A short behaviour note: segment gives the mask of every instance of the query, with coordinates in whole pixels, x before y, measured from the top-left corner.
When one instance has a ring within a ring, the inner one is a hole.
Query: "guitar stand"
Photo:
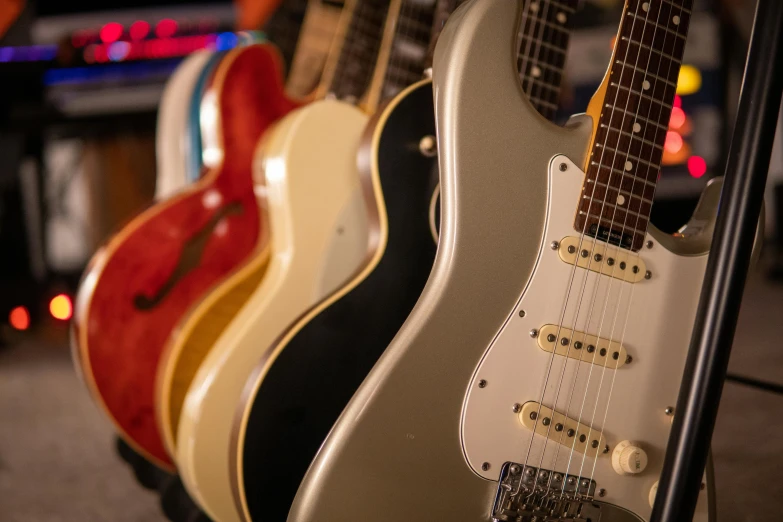
[[[727,161],[724,186],[695,323],[657,494],[650,522],[682,522],[693,518],[716,419],[734,336],[764,192],[783,89],[783,0],[758,0],[740,97],[736,122]]]

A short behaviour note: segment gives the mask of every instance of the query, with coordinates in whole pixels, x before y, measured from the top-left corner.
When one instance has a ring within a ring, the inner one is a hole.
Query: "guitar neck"
[[[520,17],[519,47],[518,64],[523,89],[536,109],[548,119],[553,119],[557,111],[560,91],[570,35],[571,21],[579,0],[528,0],[524,3]]]
[[[628,0],[623,15],[606,83],[606,89],[575,222],[576,229],[594,237],[636,251],[642,247],[649,220],[655,190],[661,165],[663,146],[666,136],[690,19],[692,0]]]
[[[330,54],[331,68],[326,85],[326,91],[338,99],[358,102],[364,95],[371,80],[374,66],[381,44],[386,19],[389,9],[389,0],[347,0],[343,12],[341,26]]]
[[[406,87],[421,79],[424,71],[429,41],[431,37],[435,7],[435,2],[423,2],[419,0],[397,0],[392,3],[387,19],[384,40],[382,44],[368,97],[368,106],[375,108],[381,100],[391,98]]]
[[[327,57],[339,23],[341,12],[341,7],[321,0],[309,0],[307,10],[293,60],[289,65],[286,86],[286,91],[290,97],[300,98],[310,94],[317,85],[322,75]]]
[[[288,65],[292,63],[303,23],[308,4],[308,0],[285,0],[271,17],[264,28],[264,30],[269,40],[275,44],[280,51],[285,64]]]

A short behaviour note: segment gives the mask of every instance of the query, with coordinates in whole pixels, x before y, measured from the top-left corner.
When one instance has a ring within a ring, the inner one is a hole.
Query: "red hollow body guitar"
[[[73,349],[88,388],[113,421],[120,433],[134,448],[159,466],[169,469],[173,466],[157,429],[154,404],[157,366],[169,335],[189,309],[266,242],[265,218],[252,176],[252,160],[257,143],[265,130],[299,104],[285,96],[282,80],[282,65],[277,48],[268,44],[260,44],[231,51],[216,69],[211,88],[215,120],[214,163],[201,179],[167,201],[155,205],[136,217],[95,254],[89,265],[79,290],[72,336]]]

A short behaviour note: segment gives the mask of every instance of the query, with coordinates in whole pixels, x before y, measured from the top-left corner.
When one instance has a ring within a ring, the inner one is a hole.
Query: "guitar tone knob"
[[[659,483],[659,481],[656,481],[651,488],[648,498],[649,504],[651,508],[653,507],[657,492]]]
[[[643,449],[639,447],[637,443],[630,441],[623,441],[617,445],[612,455],[612,465],[615,471],[621,475],[627,475],[638,474],[644,471],[648,462],[647,454]]]

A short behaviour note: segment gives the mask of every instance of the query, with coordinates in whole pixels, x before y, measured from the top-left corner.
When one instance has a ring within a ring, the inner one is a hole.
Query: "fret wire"
[[[675,9],[679,9],[683,12],[689,15],[693,12],[689,9],[681,5],[675,4],[673,1],[669,0],[662,0],[662,2],[671,6]]]
[[[601,187],[605,188],[609,190],[613,190],[629,198],[638,199],[646,203],[652,204],[654,202],[652,200],[640,195],[634,193],[630,191],[613,187],[606,183],[601,182],[596,179],[591,178],[587,178],[586,181],[588,183],[593,183]]]
[[[672,109],[674,107],[669,104],[652,97],[644,93],[619,84],[615,82],[610,82],[610,86],[627,92],[631,95],[639,96],[641,98],[660,105],[668,109]]]
[[[617,153],[626,154],[626,157],[634,160],[650,168],[656,169],[660,167],[656,164],[643,159],[629,153],[624,152],[610,146],[606,146],[600,143],[596,143],[596,147],[604,148],[607,150],[613,151]]]
[[[645,71],[644,72],[646,76],[665,83],[670,86],[676,88],[677,84],[676,83],[652,73]],[[624,67],[629,67],[633,68],[637,70],[642,70],[635,67],[632,67],[628,65],[623,65],[620,60],[616,60],[615,63]]]
[[[662,130],[668,130],[668,125],[664,125],[646,118],[637,115],[634,116],[634,122],[642,121],[648,124],[652,124]],[[626,109],[622,109],[623,116],[630,114],[636,114],[632,111],[629,111]],[[604,108],[611,108],[614,106],[611,104],[604,104]]]
[[[522,38],[526,38],[532,40],[537,44],[548,49],[564,55],[567,54],[565,50],[557,46],[532,37],[529,35],[523,35]]]
[[[678,64],[679,65],[681,61],[668,54],[653,48],[645,44],[638,42],[634,40],[630,40],[628,37],[622,36],[621,39],[631,44],[637,45],[651,53],[654,53],[669,60]]]
[[[675,36],[683,40],[687,39],[682,35],[676,31],[667,28],[656,23],[658,22],[646,21],[640,17],[636,13],[628,12],[625,16],[630,16],[638,20],[641,19],[642,22],[646,24],[650,24],[654,25],[658,28],[662,29],[666,32]]]
[[[662,151],[663,147],[645,138],[623,130],[612,127],[606,124],[599,124],[599,128],[604,128],[608,129],[608,132],[617,132],[624,136],[629,138],[638,140],[647,145],[655,148]]]

